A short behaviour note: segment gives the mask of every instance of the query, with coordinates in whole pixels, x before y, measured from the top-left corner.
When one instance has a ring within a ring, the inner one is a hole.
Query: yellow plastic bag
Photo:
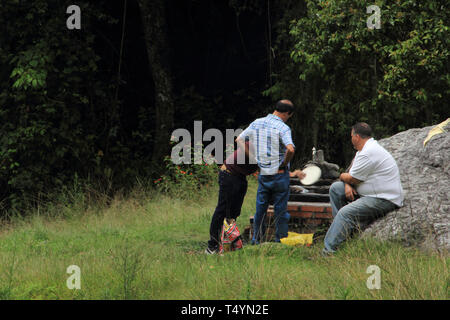
[[[446,127],[450,122],[450,118],[447,119],[447,120],[439,124],[431,129],[428,134],[426,138],[423,143],[424,147],[427,143],[434,135],[446,132],[445,126]]]
[[[293,232],[288,232],[288,237],[282,238],[280,240],[281,243],[294,246],[297,245],[311,245],[313,242],[313,233],[309,234],[301,234]]]

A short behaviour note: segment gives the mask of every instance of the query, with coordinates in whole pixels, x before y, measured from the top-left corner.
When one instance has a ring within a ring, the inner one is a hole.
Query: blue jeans
[[[272,175],[259,175],[258,180],[259,184],[256,199],[256,212],[254,216],[253,229],[253,234],[252,243],[259,244],[263,239],[265,231],[264,220],[271,198],[273,201],[275,227],[276,225],[275,241],[280,243],[280,239],[288,236],[288,223],[290,216],[287,210],[287,204],[289,197],[289,184],[290,180],[289,173],[286,169],[284,173]]]
[[[332,184],[329,191],[331,205],[332,207],[333,221],[329,229],[326,234],[324,241],[324,253],[334,253],[338,246],[355,231],[363,229],[376,219],[397,208],[395,204],[390,201],[384,199],[364,196],[352,202],[348,203],[345,194],[345,185],[341,180]]]

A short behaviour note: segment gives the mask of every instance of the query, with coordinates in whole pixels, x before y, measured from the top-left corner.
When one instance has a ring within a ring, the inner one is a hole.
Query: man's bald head
[[[284,99],[279,101],[278,101],[275,106],[275,111],[282,113],[288,112],[289,116],[290,115],[292,114],[294,110],[294,106],[292,102],[290,100]]]

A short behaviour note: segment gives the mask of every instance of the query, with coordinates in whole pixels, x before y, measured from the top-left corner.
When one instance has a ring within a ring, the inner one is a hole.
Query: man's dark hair
[[[354,134],[358,134],[363,139],[372,137],[372,130],[370,126],[367,123],[363,122],[359,122],[352,126],[352,127]]]
[[[282,112],[282,113],[287,112],[290,114],[293,112],[294,112],[294,106],[291,101],[287,100],[281,100],[277,102],[275,106],[275,111]]]

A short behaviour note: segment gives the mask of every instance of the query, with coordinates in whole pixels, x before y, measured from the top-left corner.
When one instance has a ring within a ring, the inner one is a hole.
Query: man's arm
[[[248,156],[248,150],[249,152],[248,148],[246,148],[245,142],[239,137],[237,137],[235,141],[237,143],[237,147],[238,149],[242,149],[244,150],[246,155]]]
[[[286,168],[289,163],[293,157],[295,152],[295,146],[292,139],[292,135],[289,126],[285,131],[281,132],[280,133],[280,140],[282,143],[286,148],[286,152],[284,157],[284,161],[280,164],[280,168]]]
[[[282,168],[286,167],[289,162],[290,162],[294,155],[295,151],[294,145],[290,144],[286,146],[286,153],[284,159],[284,160],[280,166],[280,168]]]
[[[296,170],[292,172],[289,172],[289,176],[292,178],[297,177],[298,179],[302,179],[307,176],[306,175],[303,171],[299,170]]]
[[[339,178],[339,179],[345,183],[349,184],[353,186],[357,186],[356,185],[363,182],[353,177],[348,173],[342,173]]]
[[[345,172],[340,175],[340,180],[347,184],[352,185],[350,186],[355,186],[360,183],[363,182],[359,180],[352,177],[349,173],[355,159],[356,158],[353,158],[351,163]]]
[[[348,174],[343,176],[345,177],[341,178],[342,174],[341,173],[340,180],[344,181],[345,187],[345,193],[347,200],[352,201],[354,201],[355,198],[354,198],[357,194],[357,192],[354,187],[356,185],[359,180],[354,178],[349,174],[348,173],[350,170],[353,164],[355,158],[353,158],[351,163],[344,173]],[[349,181],[353,182],[355,183],[352,183],[346,182],[342,179],[346,179]]]

